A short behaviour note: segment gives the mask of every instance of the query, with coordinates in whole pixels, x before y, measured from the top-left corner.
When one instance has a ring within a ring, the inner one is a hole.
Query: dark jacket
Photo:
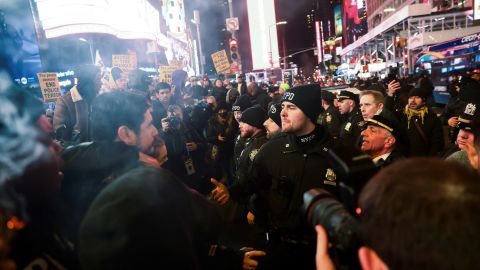
[[[385,160],[377,162],[376,166],[378,167],[376,168],[384,168],[392,164],[397,161],[402,159],[405,158],[403,154],[396,150],[393,150],[391,153]]]
[[[313,259],[315,250],[315,239],[305,222],[305,217],[301,210],[303,202],[303,194],[313,188],[322,188],[337,196],[338,190],[335,173],[328,167],[327,154],[328,148],[331,144],[331,140],[327,133],[322,126],[317,126],[315,132],[315,138],[302,146],[294,135],[282,134],[264,144],[255,156],[247,181],[241,181],[229,189],[232,198],[237,201],[251,194],[256,194],[255,211],[255,219],[262,228],[269,231],[269,244],[267,248],[267,256],[264,261],[266,269],[314,269]],[[305,242],[310,244],[297,244]]]
[[[64,178],[62,184],[60,197],[63,203],[64,227],[66,232],[66,236],[76,243],[79,225],[91,203],[100,191],[115,178],[130,169],[139,165],[139,154],[136,147],[128,146],[122,143],[104,142],[94,142],[92,143],[85,143],[68,148],[61,154],[65,162],[64,171]]]
[[[58,131],[58,139],[65,141],[85,142],[90,140],[89,121],[90,106],[80,95],[75,85],[72,89],[57,99],[53,121],[53,126],[55,131]],[[79,97],[82,100],[78,100]]]
[[[318,123],[326,128],[332,138],[336,139],[339,137],[341,125],[341,116],[338,110],[335,106],[332,105],[320,114]]]
[[[444,140],[442,124],[439,118],[434,113],[430,112],[424,116],[424,122],[418,117],[413,115],[408,126],[408,117],[404,113],[401,119],[401,124],[406,130],[409,142],[409,156],[439,156],[444,149]],[[420,128],[421,132],[417,129]]]
[[[83,269],[160,269],[166,266],[176,269],[239,269],[242,261],[241,257],[220,246],[216,247],[207,244],[215,241],[221,227],[219,221],[219,216],[214,205],[210,203],[197,193],[188,189],[172,174],[164,169],[158,169],[141,166],[125,174],[117,179],[100,193],[89,210],[81,227],[79,247],[79,257]]]
[[[248,180],[232,187],[230,191],[231,197],[235,200],[254,193],[260,194],[263,201],[262,215],[271,217],[269,227],[296,230],[300,230],[303,218],[299,210],[302,203],[303,192],[315,187],[324,188],[334,194],[338,193],[335,179],[325,180],[328,168],[326,155],[332,141],[322,126],[316,126],[316,138],[306,147],[300,146],[295,136],[283,133],[274,139],[272,139],[263,145],[255,156],[250,172],[250,176]]]
[[[358,140],[364,127],[365,121],[364,123],[363,116],[357,106],[351,112],[346,115],[346,121],[342,125],[340,131],[339,138],[342,143],[351,144],[355,144]]]

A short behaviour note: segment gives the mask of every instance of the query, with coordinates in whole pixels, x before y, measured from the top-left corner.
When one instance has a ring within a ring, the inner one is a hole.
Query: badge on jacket
[[[344,130],[345,129],[348,133],[350,131],[352,123],[351,125],[351,122],[350,122],[346,123]]]
[[[249,156],[251,161],[253,161],[259,150],[260,149],[255,149],[251,151]]]
[[[326,119],[326,123],[329,123],[327,124],[331,123],[332,119],[332,116],[329,114],[327,114]]]
[[[324,184],[335,186],[337,185],[336,182],[336,175],[332,169],[328,168],[325,177]]]

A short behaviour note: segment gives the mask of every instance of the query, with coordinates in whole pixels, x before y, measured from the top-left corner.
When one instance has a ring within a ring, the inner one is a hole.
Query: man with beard
[[[92,142],[80,144],[66,149],[62,155],[65,162],[64,173],[65,177],[62,185],[61,194],[64,208],[64,222],[63,227],[71,241],[76,242],[78,238],[78,232],[79,226],[89,206],[98,193],[115,178],[128,170],[138,166],[141,159],[153,150],[153,141],[158,132],[152,123],[151,108],[144,95],[121,91],[116,91],[98,96],[93,102],[91,115],[92,125]]]
[[[242,112],[251,107],[251,105],[250,100],[246,95],[242,96],[233,104],[232,109],[234,116],[235,120],[239,123],[242,115]],[[235,168],[238,168],[238,163],[240,156],[241,152],[243,151],[245,147],[246,139],[241,136],[239,133],[235,139],[234,148],[234,156]]]
[[[435,113],[431,112],[426,105],[426,95],[421,89],[415,88],[410,91],[408,97],[408,103],[401,117],[401,121],[402,125],[407,131],[409,143],[409,152],[410,156],[437,156],[443,149],[444,145],[443,128],[440,120]]]
[[[92,65],[84,65],[77,68],[75,72],[77,83],[66,93],[57,99],[53,122],[54,129],[57,133],[57,137],[62,140],[68,142],[82,142],[91,141],[89,116],[91,109],[91,105],[93,100],[97,95],[101,87],[101,72],[99,67]]]
[[[323,188],[336,196],[338,193],[335,172],[328,165],[326,154],[331,144],[331,140],[326,130],[316,122],[321,109],[321,90],[318,84],[310,84],[295,87],[288,89],[283,96],[281,116],[282,122],[282,134],[263,145],[254,158],[249,179],[239,188],[231,191],[221,184],[215,183],[218,187],[212,192],[217,202],[226,203],[231,198],[237,201],[254,194],[259,195],[255,215],[259,225],[268,232],[269,242],[266,252],[267,254],[263,264],[264,269],[315,269],[312,260],[315,250],[314,245],[315,241],[303,222],[304,217],[300,210],[304,192],[315,187]]]

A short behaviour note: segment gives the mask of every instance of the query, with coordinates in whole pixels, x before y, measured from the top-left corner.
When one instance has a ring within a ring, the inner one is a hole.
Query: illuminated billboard
[[[0,1],[0,73],[5,71],[12,80],[19,84],[26,85],[34,84],[38,82],[37,73],[42,71],[39,48],[35,32],[35,28],[31,11],[28,1]]]
[[[351,44],[359,38],[367,33],[367,21],[365,0],[344,0],[343,3],[343,40],[344,46]]]
[[[160,25],[159,12],[146,0],[113,1],[109,0],[77,0],[73,1],[57,0],[35,0],[37,6],[39,17],[43,27],[47,39],[73,34],[94,33],[109,34],[121,39],[141,39],[156,40],[161,46],[167,43],[165,35],[161,34],[160,29]]]
[[[277,37],[277,27],[283,27],[276,25],[275,6],[274,0],[247,0],[248,15],[249,23],[252,58],[253,70],[270,68],[271,67],[279,68],[279,57]]]
[[[335,35],[338,37],[342,37],[343,33],[342,13],[342,9],[341,5],[336,5],[334,8],[334,17]]]

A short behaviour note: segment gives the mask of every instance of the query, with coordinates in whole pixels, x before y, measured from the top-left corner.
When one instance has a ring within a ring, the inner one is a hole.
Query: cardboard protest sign
[[[46,103],[50,102],[54,102],[58,99],[57,98],[61,96],[61,92],[60,85],[58,79],[57,74],[53,72],[48,72],[46,73],[37,73],[37,75],[42,93],[44,102]]]
[[[211,55],[217,73],[229,73],[230,71],[230,64],[225,50],[221,50]]]
[[[174,66],[160,66],[159,69],[159,80],[162,82],[171,83],[172,79],[172,74],[174,71],[179,69],[178,67]]]
[[[127,72],[137,68],[137,59],[136,54],[129,54],[127,55],[112,55],[112,67],[119,67],[122,71]]]

